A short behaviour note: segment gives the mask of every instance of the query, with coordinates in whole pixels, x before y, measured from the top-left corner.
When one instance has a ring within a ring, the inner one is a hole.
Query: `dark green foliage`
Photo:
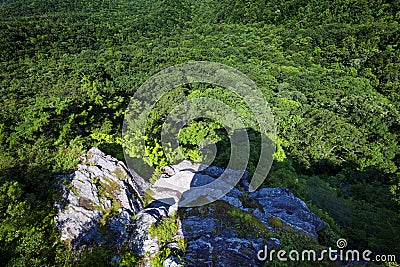
[[[118,0],[86,1],[37,1],[13,0],[0,3],[0,256],[3,264],[11,266],[74,265],[75,256],[66,252],[52,224],[54,201],[60,197],[54,183],[57,174],[70,173],[76,165],[79,155],[93,145],[122,159],[121,124],[130,97],[147,78],[166,67],[192,60],[205,60],[219,62],[237,68],[255,81],[271,105],[278,127],[277,151],[274,164],[263,186],[289,187],[330,225],[319,234],[322,244],[332,244],[338,236],[346,238],[352,247],[371,249],[375,252],[400,255],[398,242],[400,219],[398,213],[400,201],[399,155],[400,103],[399,1],[377,1],[355,0],[325,1],[284,0],[208,1],[130,1]],[[161,152],[159,136],[164,116],[185,98],[213,97],[233,107],[241,116],[252,118],[242,101],[222,88],[200,84],[181,86],[159,102],[147,127],[149,157],[155,167],[169,162]],[[201,160],[199,147],[215,143],[219,151],[213,164],[225,166],[230,154],[228,137],[221,125],[210,120],[201,119],[189,123],[180,135],[184,154],[194,160]],[[248,170],[252,171],[257,163],[260,134],[247,124],[252,148]],[[100,250],[86,253],[83,261],[92,264],[95,257],[107,261],[108,253]],[[232,223],[246,221],[246,217],[232,213]],[[137,262],[128,255],[125,262]]]
[[[158,238],[159,244],[161,247],[172,241],[172,238],[177,234],[178,228],[178,219],[176,215],[172,215],[171,217],[165,218],[159,223],[157,224],[153,224],[149,229],[149,234],[153,236]]]
[[[149,234],[157,238],[159,246],[161,249],[151,260],[152,266],[157,266],[164,267],[164,261],[170,256],[174,256],[180,258],[182,258],[184,251],[186,247],[185,242],[182,238],[175,238],[178,231],[178,226],[180,223],[179,219],[176,213],[170,216],[172,217],[165,218],[157,224],[153,224],[149,229]],[[179,247],[173,249],[166,247],[167,243],[177,242]]]
[[[123,267],[127,267],[134,266],[138,265],[140,261],[140,258],[135,255],[131,252],[125,252],[121,257],[120,261],[118,262],[119,266]]]
[[[108,248],[97,247],[96,247],[86,250],[81,257],[79,264],[79,266],[85,267],[96,266],[100,267],[103,266],[111,266],[109,262],[109,260],[111,256],[110,250],[106,249]]]

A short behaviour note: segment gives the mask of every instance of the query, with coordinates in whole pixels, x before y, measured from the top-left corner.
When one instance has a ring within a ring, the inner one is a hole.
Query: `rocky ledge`
[[[211,182],[220,176],[224,169],[215,166],[206,167],[186,161],[162,169],[164,173],[154,185],[148,184],[145,180],[128,169],[123,162],[119,161],[95,148],[91,148],[83,157],[74,174],[64,177],[60,183],[63,193],[63,198],[57,205],[58,213],[54,221],[63,241],[73,250],[83,251],[88,248],[105,247],[110,250],[113,256],[110,260],[113,265],[118,265],[128,254],[135,258],[132,262],[140,262],[142,266],[263,266],[262,262],[257,259],[257,252],[267,245],[269,249],[279,247],[289,233],[302,241],[317,245],[318,233],[325,225],[321,219],[311,212],[305,203],[294,196],[290,190],[283,188],[265,188],[249,193],[245,174],[239,184],[223,197],[209,204],[198,207],[186,208],[179,208],[180,197],[174,198],[173,203],[164,203],[158,200],[156,195],[152,201],[145,193],[150,187],[160,189],[167,179],[169,184],[178,183],[181,189],[185,183],[193,187]],[[185,192],[178,192],[180,196]]]

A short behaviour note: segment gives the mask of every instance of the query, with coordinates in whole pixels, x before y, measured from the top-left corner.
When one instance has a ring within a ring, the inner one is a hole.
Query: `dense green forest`
[[[369,249],[375,253],[400,255],[400,171],[399,143],[400,131],[400,0],[336,0],[218,0],[195,1],[191,0],[104,0],[100,1],[58,0],[13,0],[0,3],[0,151],[0,263],[12,266],[30,266],[73,265],[74,256],[67,253],[54,227],[54,202],[60,197],[54,182],[58,174],[72,173],[78,161],[78,156],[94,145],[122,160],[121,132],[124,113],[135,90],[152,75],[169,66],[195,60],[219,62],[238,69],[256,82],[270,104],[277,124],[277,154],[263,187],[288,187],[330,225],[320,233],[320,244],[332,245],[338,237],[346,238],[352,248]],[[203,138],[225,145],[220,124],[201,119],[187,126],[180,137],[188,157],[194,160],[200,159],[195,145]],[[192,87],[179,87],[174,93],[217,98],[235,104],[235,98],[220,88],[199,84]],[[149,151],[157,151],[157,119],[150,133]],[[223,165],[228,154],[220,149],[217,164]],[[153,158],[156,166],[165,163],[165,159]],[[255,166],[250,162],[249,170]]]

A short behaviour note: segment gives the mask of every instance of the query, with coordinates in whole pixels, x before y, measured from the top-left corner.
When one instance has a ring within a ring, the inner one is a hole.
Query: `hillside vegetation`
[[[399,171],[400,103],[400,1],[329,0],[207,0],[203,1],[185,0],[104,0],[100,1],[56,0],[14,0],[2,2],[0,7],[0,256],[2,263],[11,266],[73,265],[74,255],[65,253],[65,248],[54,228],[54,203],[60,196],[54,184],[57,175],[71,173],[78,162],[78,156],[94,145],[122,160],[121,131],[124,113],[135,90],[152,75],[169,66],[195,60],[219,62],[238,69],[256,82],[270,104],[277,124],[277,151],[272,168],[263,187],[288,187],[330,225],[320,233],[320,244],[334,246],[338,237],[346,238],[351,248],[368,249],[379,254],[396,254],[400,259],[400,175]],[[216,143],[219,149],[215,165],[227,164],[229,153],[224,149],[228,144],[221,125],[207,120],[200,120],[187,125],[180,138],[187,157],[193,160],[202,160],[196,145],[204,138]],[[162,118],[169,109],[169,98],[165,97],[152,118],[147,147],[153,164],[157,167],[168,162],[159,151]],[[222,88],[203,84],[178,87],[174,92],[175,99],[183,95],[214,97],[237,106],[239,102]],[[258,160],[256,152],[251,158],[248,168],[251,172]],[[257,133],[253,133],[253,151],[258,150]]]

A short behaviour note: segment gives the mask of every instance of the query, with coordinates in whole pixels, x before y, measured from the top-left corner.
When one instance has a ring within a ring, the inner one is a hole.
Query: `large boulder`
[[[279,238],[283,230],[290,229],[291,233],[299,233],[316,242],[319,230],[324,227],[324,222],[309,210],[306,204],[286,188],[265,188],[249,193],[249,185],[246,180],[247,172],[223,169],[218,167],[196,164],[186,161],[162,169],[164,173],[153,185],[148,184],[145,180],[127,168],[124,163],[102,152],[96,148],[92,148],[81,158],[81,162],[74,173],[63,177],[60,182],[63,194],[62,200],[57,204],[58,212],[54,222],[61,233],[61,239],[66,241],[72,249],[81,250],[89,247],[100,246],[113,248],[113,263],[118,265],[119,251],[131,251],[141,260],[143,266],[151,266],[156,258],[164,266],[245,266],[264,266],[257,258],[257,252],[263,249],[265,245],[272,249],[281,245]],[[238,186],[222,183],[223,186],[230,186],[230,191],[220,199],[207,198],[199,187],[214,182],[224,171],[227,177],[240,177]],[[197,207],[188,207],[186,204],[197,199],[207,199],[208,204]],[[150,190],[154,199],[144,205],[143,200]],[[158,225],[174,233],[156,232]],[[165,222],[177,224],[173,227],[162,224]]]
[[[285,223],[317,239],[318,237],[317,232],[322,229],[325,225],[323,221],[320,218],[310,211],[304,201],[294,196],[290,190],[286,188],[264,188],[248,194],[253,198],[261,205],[262,209],[256,209],[252,211],[253,214],[266,224],[268,223],[268,218],[275,217],[280,219]]]
[[[196,187],[211,183],[225,171],[228,175],[242,175],[242,171],[227,170],[214,166],[206,166],[184,161],[176,165],[168,166],[171,175],[163,175],[151,187],[161,202],[173,197],[173,201],[169,203],[169,214],[175,212],[177,207],[180,220],[180,230],[187,244],[184,259],[187,266],[261,266],[265,264],[257,259],[257,254],[266,244],[270,250],[279,247],[281,243],[278,238],[286,230],[286,234],[303,235],[303,239],[313,244],[317,242],[318,236],[317,232],[326,225],[320,218],[310,211],[306,204],[288,189],[284,188],[265,188],[249,193],[249,185],[246,180],[247,176],[246,171],[239,181],[239,189],[232,186],[231,190],[224,196],[214,202],[198,207],[180,208],[182,200],[187,205],[185,195],[189,195],[193,198],[204,196],[204,190],[196,190]]]
[[[305,202],[298,198],[287,188],[262,188],[251,193],[245,191],[250,187],[246,180],[247,176],[247,171],[242,176],[242,171],[228,170],[214,166],[206,166],[186,161],[184,161],[176,165],[169,166],[169,168],[174,170],[174,174],[167,177],[163,176],[159,178],[151,188],[158,193],[153,196],[162,200],[169,197],[174,199],[171,203],[179,207],[181,202],[187,203],[184,195],[189,195],[195,199],[203,196],[208,193],[203,190],[196,190],[196,188],[214,182],[224,172],[229,176],[241,175],[239,182],[241,190],[231,185],[232,189],[224,196],[220,199],[246,212],[250,213],[259,219],[266,225],[271,228],[268,223],[268,218],[279,218],[282,222],[295,228],[317,239],[318,237],[317,232],[325,226],[324,222],[317,216],[309,210]],[[222,183],[223,185],[229,187],[229,184]],[[246,203],[241,203],[245,199]],[[213,188],[214,191],[219,189]],[[247,205],[252,202],[252,205]]]

